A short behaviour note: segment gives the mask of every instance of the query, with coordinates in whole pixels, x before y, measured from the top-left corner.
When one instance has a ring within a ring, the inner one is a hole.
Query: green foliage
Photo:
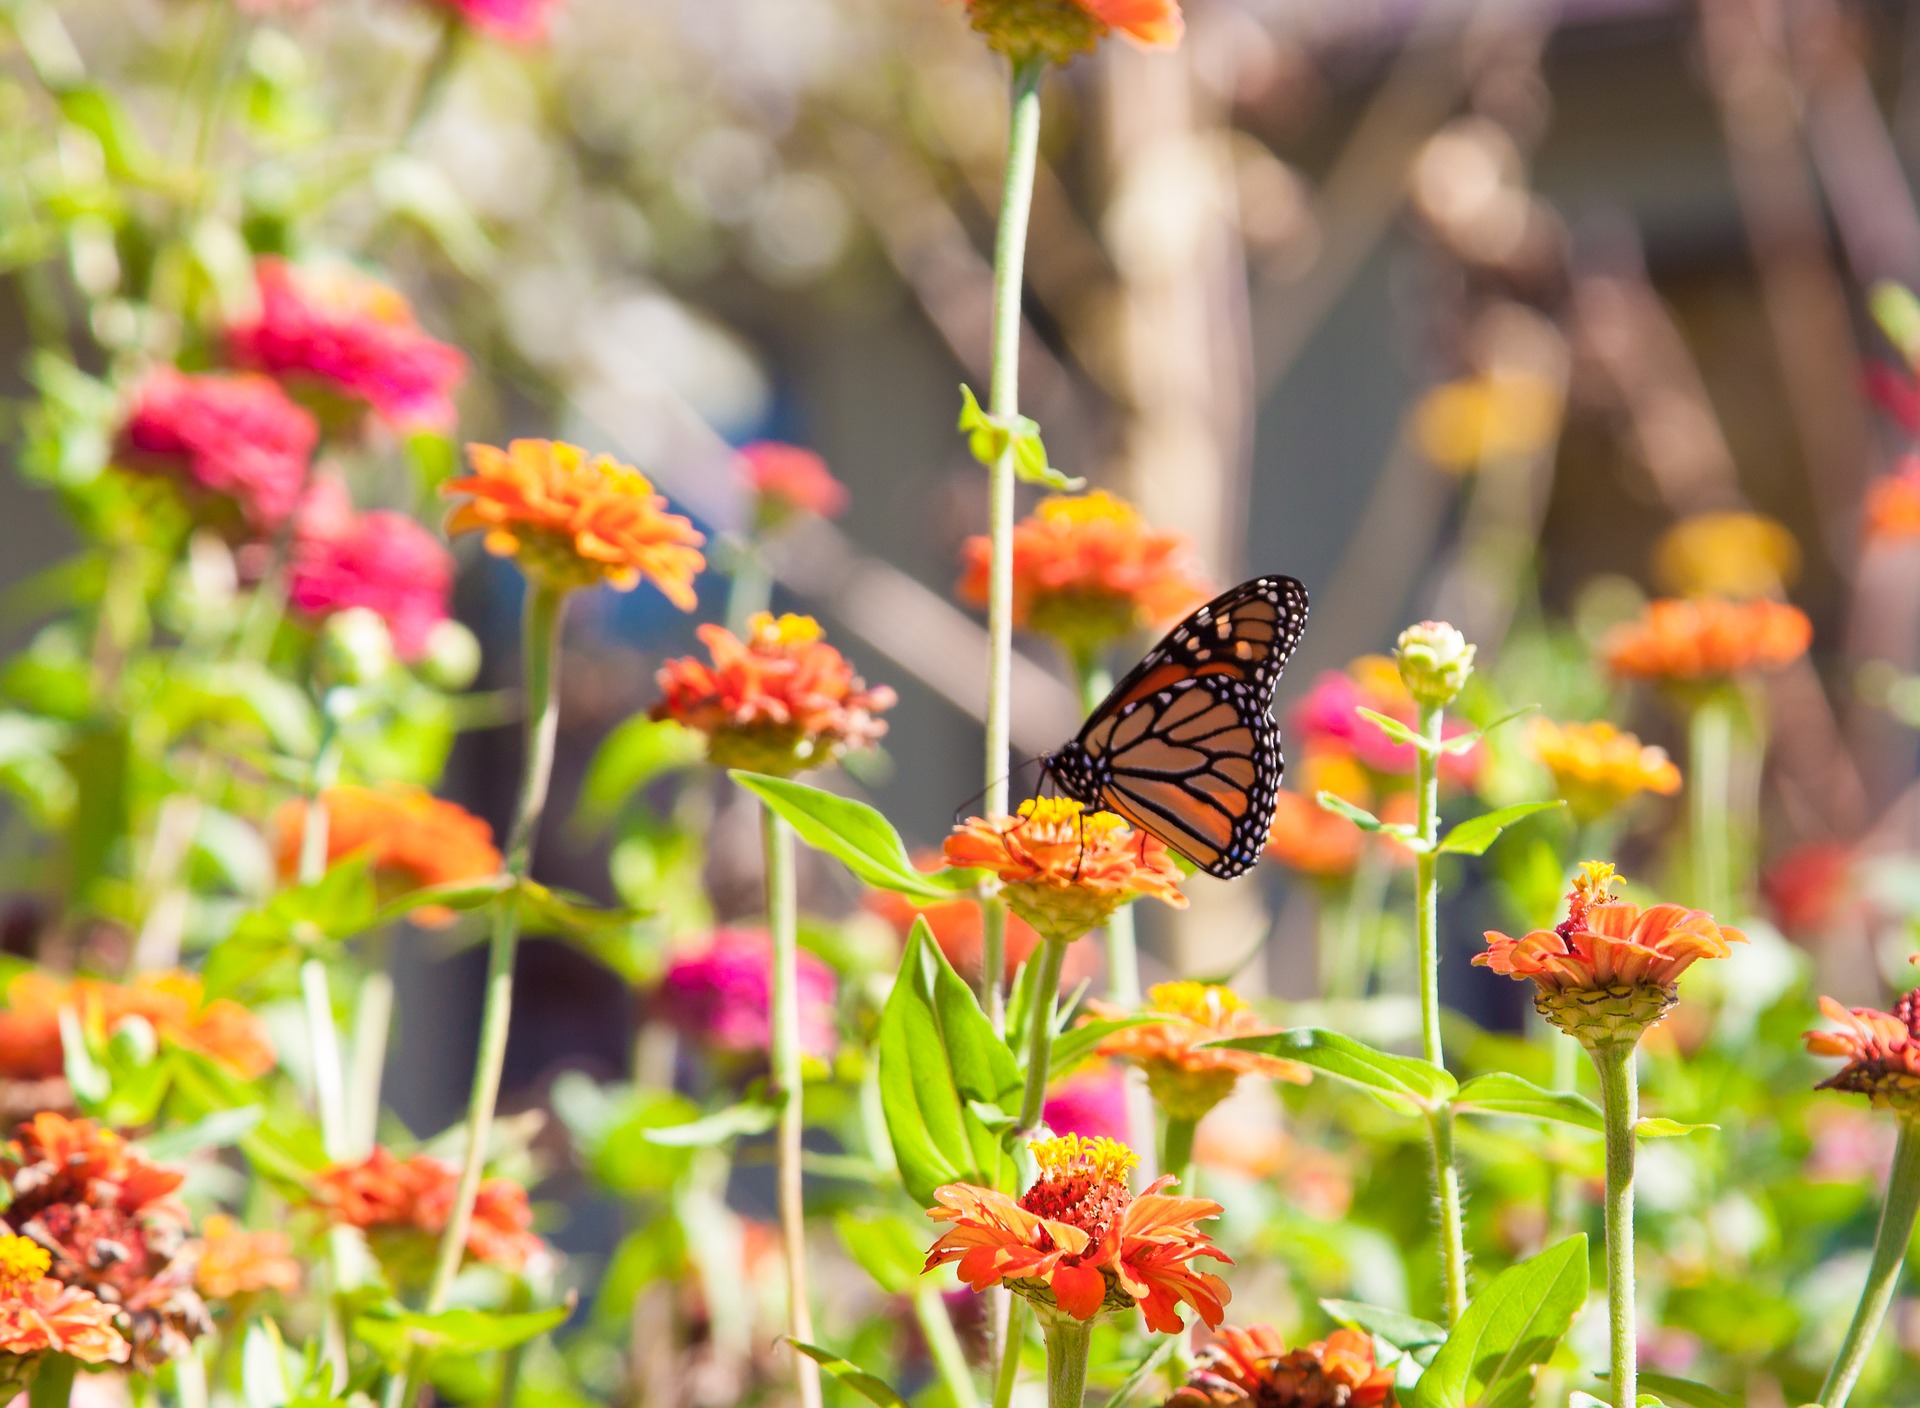
[[[1210,1047],[1247,1051],[1299,1061],[1321,1073],[1364,1090],[1389,1109],[1401,1114],[1415,1114],[1452,1101],[1459,1088],[1451,1074],[1420,1058],[1384,1053],[1336,1032],[1314,1028],[1300,1028],[1268,1035],[1238,1038],[1210,1043]]]
[[[928,874],[915,869],[900,835],[880,812],[866,804],[787,779],[733,770],[729,775],[792,825],[800,840],[842,862],[856,877],[868,884],[922,900],[949,899],[980,884],[981,872],[950,868]]]
[[[1534,1370],[1552,1355],[1585,1303],[1588,1287],[1587,1240],[1578,1234],[1501,1273],[1481,1290],[1428,1365],[1412,1395],[1411,1408],[1510,1408],[1531,1401]]]

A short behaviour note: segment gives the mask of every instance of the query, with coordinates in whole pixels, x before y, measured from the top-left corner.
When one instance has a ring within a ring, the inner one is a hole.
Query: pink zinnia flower
[[[1126,1073],[1121,1067],[1107,1063],[1101,1063],[1073,1073],[1053,1086],[1044,1103],[1043,1120],[1055,1135],[1077,1135],[1090,1140],[1104,1136],[1125,1143],[1129,1130]]]
[[[1378,726],[1357,712],[1363,707],[1414,726],[1410,701],[1369,690],[1347,673],[1324,671],[1295,707],[1292,719],[1293,729],[1308,740],[1333,743],[1352,753],[1364,766],[1378,773],[1409,776],[1415,772],[1415,751],[1412,745],[1394,742]],[[1444,781],[1467,786],[1478,774],[1482,752],[1477,746],[1464,754],[1442,754],[1440,769]],[[1443,723],[1444,736],[1451,738],[1468,731],[1468,726],[1454,719]]]
[[[304,268],[267,256],[254,265],[260,307],[252,319],[227,328],[229,349],[238,362],[284,377],[311,379],[335,394],[366,403],[387,422],[403,427],[450,428],[456,417],[450,394],[465,375],[466,359],[458,350],[429,336],[419,327],[404,297],[390,287],[344,267]]]
[[[798,446],[763,440],[740,448],[737,459],[744,478],[761,501],[763,517],[803,512],[826,518],[838,516],[848,505],[848,490],[835,478],[820,455]]]
[[[322,480],[302,506],[288,586],[290,605],[306,616],[320,618],[354,607],[370,608],[386,622],[399,657],[416,661],[425,651],[432,628],[446,618],[455,565],[448,550],[430,531],[408,516],[385,509],[355,514],[343,487],[333,480]]]
[[[557,0],[439,0],[440,4],[454,11],[475,28],[496,38],[515,44],[537,43],[545,38],[548,15],[557,5]]]
[[[745,1053],[767,1052],[770,1042],[772,943],[765,931],[715,930],[703,947],[676,957],[670,964],[656,996],[663,1016],[688,1035],[722,1051]],[[797,955],[802,1049],[809,1054],[828,1057],[836,1047],[835,1014],[837,981],[832,968],[804,949]]]
[[[298,501],[319,432],[316,421],[267,377],[249,374],[189,374],[164,366],[141,382],[120,433],[119,455],[130,468],[168,473],[192,493],[231,502],[251,527],[267,530],[282,522]]]

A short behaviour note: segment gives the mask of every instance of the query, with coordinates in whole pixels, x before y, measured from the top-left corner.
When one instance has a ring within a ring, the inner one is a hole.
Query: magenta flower
[[[1128,1143],[1129,1130],[1126,1075],[1121,1067],[1103,1062],[1075,1072],[1053,1085],[1043,1106],[1043,1119],[1054,1135],[1078,1135],[1089,1140],[1102,1137]]]
[[[239,363],[291,380],[316,384],[322,391],[370,406],[384,421],[402,428],[448,429],[456,420],[451,394],[465,375],[466,359],[460,351],[429,336],[417,323],[404,297],[392,288],[345,267],[307,268],[266,256],[254,265],[259,305],[254,317],[227,328],[228,349]]]
[[[336,479],[318,481],[301,510],[288,584],[289,604],[306,617],[323,618],[355,606],[371,609],[385,621],[400,659],[414,661],[424,654],[431,629],[446,618],[455,568],[450,552],[433,533],[408,516],[384,509],[355,514],[346,490]]]
[[[454,11],[475,28],[504,41],[517,44],[537,43],[545,38],[549,13],[557,7],[557,0],[438,0],[442,5]]]
[[[119,458],[129,468],[171,475],[194,498],[216,500],[235,507],[250,528],[271,529],[284,520],[298,501],[319,432],[315,419],[268,378],[249,374],[189,374],[164,366],[141,382],[119,436]]]
[[[737,1053],[763,1053],[769,1050],[772,944],[765,931],[717,929],[700,946],[680,954],[670,964],[655,997],[661,1014],[691,1039],[721,1051]],[[801,1043],[806,1054],[829,1057],[836,1047],[837,980],[831,967],[804,949],[798,955]]]
[[[1377,725],[1357,712],[1364,707],[1412,726],[1412,711],[1405,700],[1373,694],[1347,673],[1324,671],[1294,708],[1292,728],[1310,742],[1328,743],[1353,754],[1361,764],[1378,773],[1411,776],[1415,770],[1415,751],[1412,745],[1393,742]],[[1477,774],[1481,762],[1478,747],[1463,755],[1443,754],[1440,767],[1443,779],[1452,783],[1469,784]],[[1443,724],[1444,734],[1451,739],[1469,730],[1466,724],[1450,719]]]

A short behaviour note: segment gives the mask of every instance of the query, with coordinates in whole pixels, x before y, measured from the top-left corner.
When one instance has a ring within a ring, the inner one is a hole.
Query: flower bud
[[[481,647],[475,634],[461,622],[444,618],[435,624],[427,635],[424,652],[417,665],[418,674],[429,684],[448,693],[457,693],[471,686],[478,675],[481,663]]]
[[[1468,643],[1461,632],[1450,624],[1427,621],[1408,628],[1398,637],[1396,659],[1402,681],[1417,703],[1428,708],[1444,707],[1455,699],[1471,675],[1476,647]]]
[[[322,629],[317,672],[325,686],[363,686],[376,682],[393,667],[395,656],[391,635],[385,621],[377,612],[365,607],[355,607],[332,614]]]

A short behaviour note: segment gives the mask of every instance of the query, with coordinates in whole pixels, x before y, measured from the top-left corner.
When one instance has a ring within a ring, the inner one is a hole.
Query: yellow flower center
[[[1586,913],[1592,906],[1609,903],[1616,899],[1615,884],[1622,881],[1613,864],[1599,861],[1581,862],[1580,873],[1573,881],[1567,925],[1578,926],[1584,923]]]
[[[1228,1016],[1249,1010],[1246,1001],[1227,986],[1205,984],[1190,979],[1157,984],[1148,991],[1149,1005],[1153,1011],[1185,1018],[1207,1026],[1217,1025]]]
[[[1078,527],[1109,525],[1129,529],[1144,527],[1144,519],[1132,505],[1103,490],[1096,490],[1079,496],[1058,496],[1045,499],[1036,507],[1035,517],[1051,526]]]
[[[776,619],[769,612],[759,612],[750,618],[748,632],[749,641],[757,645],[777,647],[788,647],[813,643],[823,639],[824,632],[819,622],[810,616],[788,613]]]
[[[1088,811],[1079,801],[1064,797],[1040,797],[1022,801],[1017,814],[1039,827],[1083,828],[1085,833],[1098,840],[1126,826],[1125,821],[1117,815],[1106,811]]]
[[[1048,1139],[1031,1141],[1029,1147],[1039,1168],[1041,1183],[1059,1182],[1078,1175],[1091,1178],[1095,1183],[1125,1185],[1131,1170],[1138,1164],[1138,1157],[1127,1146],[1105,1136],[1088,1139],[1073,1133]]]
[[[46,1275],[50,1267],[50,1257],[47,1251],[26,1237],[14,1235],[0,1235],[0,1294],[17,1295]]]

